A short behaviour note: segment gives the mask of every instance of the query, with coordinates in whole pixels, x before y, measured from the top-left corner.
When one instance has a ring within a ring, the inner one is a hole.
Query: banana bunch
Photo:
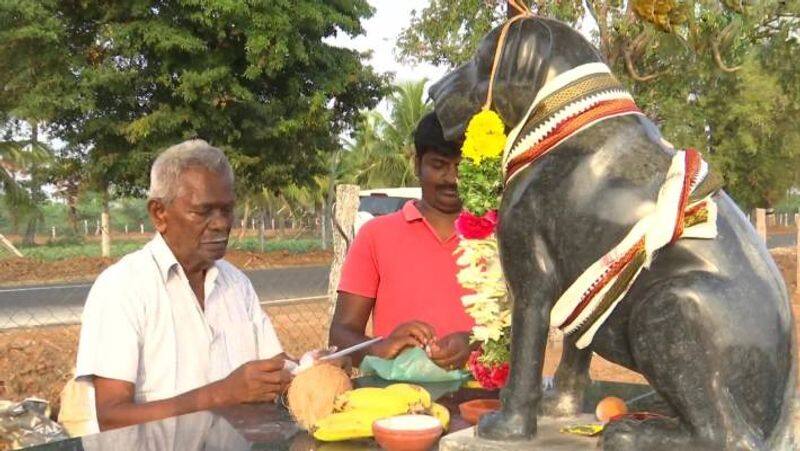
[[[449,424],[449,412],[444,406],[432,403],[430,395],[424,388],[411,384],[399,383],[383,388],[366,387],[345,392],[338,396],[334,403],[334,413],[323,418],[316,423],[313,428],[313,437],[322,441],[337,441],[372,437],[372,423],[379,419],[410,413],[425,413],[435,416],[446,429]]]

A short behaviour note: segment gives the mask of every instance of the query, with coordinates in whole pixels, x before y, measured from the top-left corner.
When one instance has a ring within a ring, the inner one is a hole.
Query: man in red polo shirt
[[[432,360],[444,368],[450,369],[464,366],[470,351],[469,335],[474,322],[464,309],[460,299],[464,293],[455,276],[458,270],[454,254],[458,241],[453,224],[462,208],[457,189],[457,168],[461,158],[458,145],[444,140],[440,123],[433,112],[420,121],[414,136],[416,152],[415,167],[422,191],[422,200],[407,202],[401,211],[373,219],[362,226],[354,240],[345,260],[339,286],[337,303],[330,330],[330,344],[343,348],[368,340],[365,330],[371,313],[373,317],[373,335],[387,338],[353,357],[357,363],[367,354],[391,359],[405,348],[417,346],[426,348]]]

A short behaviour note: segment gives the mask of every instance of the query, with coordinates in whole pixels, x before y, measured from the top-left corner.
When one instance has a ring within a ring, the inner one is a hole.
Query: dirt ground
[[[0,399],[19,400],[28,396],[36,396],[51,401],[56,412],[59,404],[58,397],[61,389],[71,374],[74,363],[79,331],[79,326],[59,326],[0,331]],[[328,304],[324,301],[271,306],[266,309],[275,326],[284,348],[293,355],[298,355],[307,350],[323,346],[327,337],[327,329],[329,317]],[[592,362],[591,377],[597,380],[611,380],[629,382],[644,382],[643,378],[635,373],[610,363],[596,356]],[[794,249],[785,248],[773,251],[773,255],[785,278],[789,292],[794,293],[796,282],[795,272],[796,260]],[[561,351],[561,342],[554,338],[548,347],[544,373],[549,376],[554,373]],[[800,315],[800,297],[796,295],[792,297],[796,323]]]
[[[97,257],[76,257],[63,260],[45,261],[30,258],[14,259],[0,259],[0,286],[8,286],[24,284],[92,280],[107,267],[114,263],[117,259]],[[244,270],[289,266],[319,265],[330,264],[333,254],[329,251],[316,251],[304,253],[293,253],[286,251],[267,252],[263,253],[234,250],[229,250],[224,258]]]

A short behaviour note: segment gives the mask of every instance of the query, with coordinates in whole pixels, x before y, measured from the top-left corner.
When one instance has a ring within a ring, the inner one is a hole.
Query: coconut
[[[333,413],[335,398],[340,394],[352,389],[352,383],[347,373],[339,367],[328,364],[318,364],[296,375],[289,387],[287,397],[289,410],[297,422],[302,428],[307,430],[319,420]]]

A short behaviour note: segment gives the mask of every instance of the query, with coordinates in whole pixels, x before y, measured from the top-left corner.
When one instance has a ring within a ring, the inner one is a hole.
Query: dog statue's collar
[[[720,186],[720,179],[709,169],[708,165],[695,150],[676,151],[664,182],[659,192],[654,211],[637,222],[622,241],[583,272],[565,291],[552,307],[550,322],[567,334],[578,334],[577,347],[581,349],[587,347],[600,327],[624,297],[643,269],[649,268],[656,251],[681,238],[714,239],[717,235],[717,208],[713,197]]]
[[[649,266],[656,251],[682,237],[703,238],[710,239],[716,236],[716,206],[712,197],[718,188],[716,177],[709,177],[709,167],[695,150],[676,152],[652,213],[638,221],[622,241],[583,272],[555,303],[551,312],[551,324],[558,327],[567,334],[578,334],[576,346],[583,349],[590,344],[594,335],[625,295],[642,270]],[[604,63],[592,63],[577,67],[559,75],[545,84],[532,103],[523,119],[510,133],[503,154],[503,167],[506,183],[524,168],[532,164],[555,148],[566,139],[604,119],[629,114],[642,114],[630,95],[611,73]]]
[[[554,148],[561,142],[578,132],[604,119],[627,114],[641,114],[630,95],[611,73],[608,67],[602,63],[591,63],[579,66],[561,74],[546,83],[539,92],[521,121],[509,134],[503,157],[504,178],[507,182],[521,169],[533,163]]]

